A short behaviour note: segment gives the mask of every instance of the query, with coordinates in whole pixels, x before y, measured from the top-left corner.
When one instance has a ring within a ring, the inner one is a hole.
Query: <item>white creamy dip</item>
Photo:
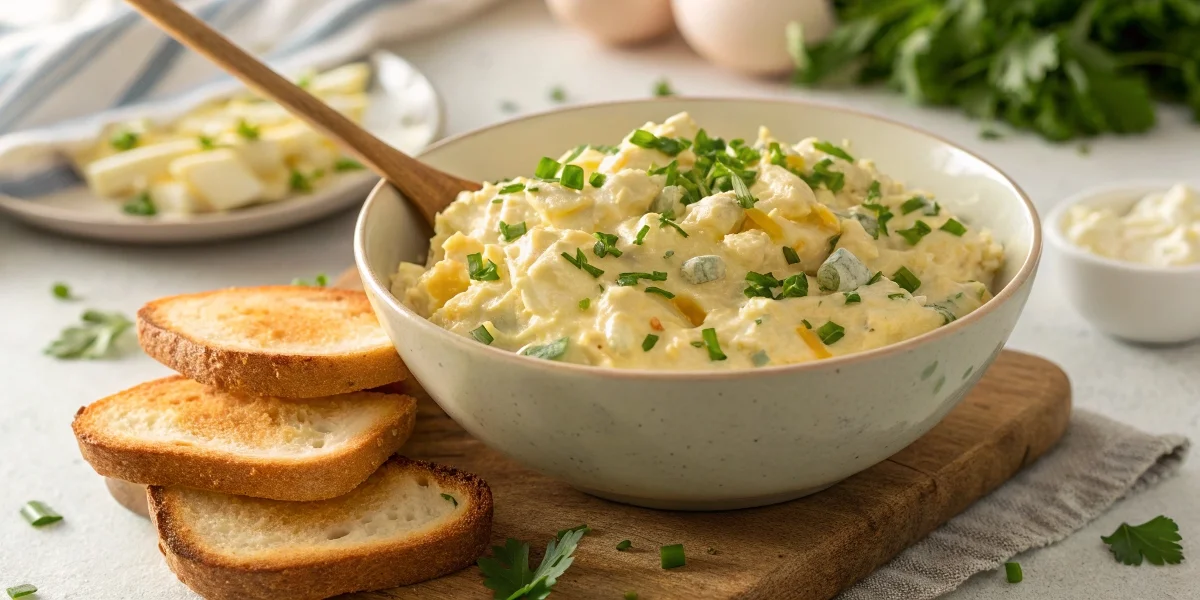
[[[1185,184],[1178,184],[1162,193],[1151,193],[1140,200],[1127,212],[1122,215],[1110,208],[1097,208],[1080,205],[1070,208],[1064,218],[1063,231],[1069,241],[1091,253],[1107,258],[1162,267],[1187,265],[1200,263],[1200,194]]]

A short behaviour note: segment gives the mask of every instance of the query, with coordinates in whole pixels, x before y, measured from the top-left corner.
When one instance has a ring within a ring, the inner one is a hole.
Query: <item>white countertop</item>
[[[7,384],[0,405],[0,588],[28,582],[40,587],[40,599],[188,599],[197,597],[174,578],[161,559],[149,522],[114,504],[100,479],[80,457],[68,424],[79,406],[169,371],[142,354],[116,361],[62,362],[42,355],[41,349],[86,306],[134,313],[141,304],[158,296],[235,285],[282,283],[321,272],[336,273],[351,263],[352,212],[318,224],[252,241],[166,249],[108,246],[61,238],[24,228],[0,216],[0,372]],[[979,125],[951,112],[917,108],[886,92],[809,92],[778,83],[746,79],[705,64],[677,38],[636,50],[607,50],[554,26],[537,0],[510,2],[455,30],[392,48],[427,74],[444,97],[449,135],[505,119],[500,100],[514,100],[524,112],[549,109],[548,88],[562,84],[571,103],[649,96],[653,81],[665,75],[680,94],[817,98],[883,114],[933,131],[985,156],[1016,179],[1044,213],[1066,195],[1088,186],[1127,179],[1200,177],[1200,132],[1179,109],[1160,109],[1160,126],[1152,135],[1094,140],[1086,157],[1074,145],[1054,146],[1026,134],[990,142],[978,138]],[[1175,478],[1120,505],[1064,542],[1020,556],[1026,581],[1010,586],[998,572],[979,574],[949,599],[1195,598],[1199,596],[1200,468],[1194,460]],[[1009,345],[1042,355],[1062,364],[1074,383],[1075,403],[1152,432],[1178,432],[1200,440],[1200,345],[1153,349],[1124,345],[1096,333],[1058,297],[1053,270],[1045,265]],[[1115,563],[1100,540],[1121,522],[1140,523],[1161,513],[1175,518],[1181,528],[1187,560],[1180,566],[1131,568]],[[29,499],[43,499],[65,516],[65,522],[38,531],[28,526],[15,512]],[[48,292],[53,281],[68,281],[84,301],[63,304]]]

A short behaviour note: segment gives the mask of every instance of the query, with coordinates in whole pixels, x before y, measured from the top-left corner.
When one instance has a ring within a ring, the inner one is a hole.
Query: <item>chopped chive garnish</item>
[[[918,219],[912,228],[907,229],[897,230],[897,234],[901,235],[911,245],[916,245],[921,239],[932,231],[929,225]]]
[[[587,272],[595,278],[597,278],[604,273],[604,271],[589,264],[586,257],[581,249],[577,249],[576,255],[573,257],[568,253],[564,252],[560,255],[576,267]]]
[[[666,97],[676,95],[668,80],[664,77],[655,82],[653,89],[653,95],[657,97]]]
[[[659,220],[660,228],[672,227],[682,236],[686,239],[690,235],[680,226],[674,221],[675,217],[673,210],[667,210],[659,216]]]
[[[730,172],[730,179],[735,196],[740,206],[744,208],[751,208],[756,204],[757,200],[750,192],[746,184],[737,173]]]
[[[655,271],[650,273],[640,272],[626,272],[618,274],[617,284],[621,286],[629,286],[636,285],[640,279],[644,279],[652,281],[667,281],[668,273]]]
[[[952,218],[944,223],[939,229],[941,230],[960,237],[966,233],[966,228],[959,222]]]
[[[589,184],[596,188],[601,188],[605,184],[606,180],[606,175],[602,173],[598,172],[593,172],[589,178]]]
[[[704,346],[704,343],[700,341],[694,341],[690,343],[693,347],[699,348]]]
[[[801,322],[804,327],[811,330],[813,328],[811,323],[807,320],[803,318]]]
[[[66,284],[61,282],[55,282],[52,287],[52,293],[54,297],[63,300],[68,300],[72,298],[70,287]]]
[[[551,179],[555,177],[562,165],[557,161],[548,157],[542,157],[535,169],[535,177],[542,179]]]
[[[652,286],[648,286],[644,291],[647,293],[652,293],[657,294],[663,296],[668,299],[672,299],[676,296],[674,294],[664,289]]]
[[[655,345],[659,339],[659,336],[652,334],[648,334],[643,341],[642,346],[643,351],[649,352]],[[619,545],[617,549],[621,549]]]
[[[113,135],[110,139],[110,145],[115,149],[119,151],[124,151],[129,150],[137,146],[140,138],[139,134],[128,130],[124,130]]]
[[[567,98],[565,90],[562,86],[554,86],[549,92],[549,98],[553,101],[557,103],[561,103],[565,102]]]
[[[202,150],[211,150],[216,147],[215,143],[212,137],[204,135],[200,135],[196,138]]]
[[[634,244],[638,245],[642,245],[646,236],[650,230],[650,225],[644,225],[638,232],[635,239]]]
[[[766,287],[778,287],[782,285],[782,282],[774,277],[772,273],[763,274],[751,271],[748,271],[745,277],[746,281],[754,284]]]
[[[1009,583],[1013,584],[1021,582],[1023,579],[1023,575],[1021,565],[1016,562],[1006,562],[1005,565],[1006,578]]]
[[[479,327],[471,331],[470,334],[474,339],[486,345],[490,345],[494,341],[493,337],[484,325],[480,325]]]
[[[831,237],[828,241],[828,253],[832,254],[841,238],[841,234],[838,234]]]
[[[674,254],[675,252],[672,250],[668,250],[664,253],[663,258],[664,260],[667,259],[671,258]]]
[[[903,293],[893,293],[888,295],[889,300],[890,299],[903,299],[908,297],[908,295]]]
[[[469,276],[471,280],[484,281],[494,281],[500,279],[497,270],[497,265],[489,259],[484,264],[481,253],[474,253],[467,256]]]
[[[892,275],[891,279],[897,283],[900,287],[910,293],[914,293],[920,287],[921,283],[920,279],[915,276],[907,267],[901,267]]]
[[[513,183],[500,188],[498,191],[499,194],[504,194],[504,195],[516,193],[521,191],[525,189],[525,185],[522,183]]]
[[[845,304],[850,305],[848,304],[860,303],[861,299],[860,295],[856,292],[844,292],[845,298]]]
[[[547,344],[528,347],[520,352],[520,354],[537,358],[548,360],[556,360],[566,352],[569,342],[568,338],[564,337]]]
[[[443,499],[452,503],[455,508],[459,505],[455,497],[449,494],[445,493],[441,493],[440,495]]]
[[[501,238],[506,242],[510,242],[518,238],[527,233],[527,227],[525,222],[523,221],[517,224],[510,225],[500,220],[499,225],[499,230],[501,234]]]
[[[722,351],[720,347],[716,332],[714,328],[708,328],[701,331],[704,344],[707,348],[710,360],[715,361],[726,360],[726,356]],[[682,555],[682,546],[679,546],[681,555]]]
[[[629,142],[637,146],[648,149],[655,149],[669,156],[676,156],[691,144],[687,140],[668,138],[670,137],[659,137],[650,132],[641,129],[637,129],[630,135]]]
[[[782,283],[782,287],[781,298],[786,298],[805,297],[808,293],[808,283],[807,276],[803,273],[788,276]]]
[[[141,216],[153,216],[157,214],[156,206],[148,192],[142,192],[122,206],[122,211],[126,214]]]
[[[563,186],[571,189],[580,190],[584,188],[585,179],[583,168],[577,165],[569,164],[563,167],[560,181]]]
[[[788,265],[800,263],[800,259],[795,249],[789,246],[785,246],[781,249],[785,259]]]
[[[339,157],[334,161],[333,170],[336,172],[342,172],[360,170],[365,169],[365,166],[360,162],[352,158],[346,157]]]
[[[566,156],[563,160],[563,164],[570,163],[579,157],[588,147],[585,143],[577,146],[572,150],[570,154]]]
[[[940,213],[940,204],[935,201],[925,207],[923,214],[927,216],[938,216]]]
[[[883,278],[882,272],[877,271],[867,282],[866,285],[871,285],[879,281]]]
[[[855,160],[851,155],[841,148],[826,141],[820,141],[813,144],[814,148],[830,155],[840,158],[849,162],[854,162]]]
[[[617,242],[619,239],[617,235],[600,232],[596,232],[592,235],[598,240],[593,248],[594,254],[598,257],[602,258],[608,255],[619,257],[624,253],[616,247]]]
[[[630,143],[645,148],[652,148],[658,137],[647,131],[640,129],[636,129],[631,135],[629,139]]]
[[[536,186],[531,186],[526,188],[526,191],[533,193],[539,192],[540,188]]]
[[[761,318],[757,318],[756,317],[755,322],[758,325],[762,325],[763,321],[763,319]]]
[[[757,367],[765,366],[770,363],[770,359],[767,353],[763,350],[758,350],[760,351],[755,352],[751,357],[752,364]]]
[[[887,223],[895,216],[887,207],[880,204],[873,204],[869,201],[862,204],[862,208],[873,211],[876,215],[876,220],[879,232],[884,235],[890,235],[887,228]]]
[[[309,193],[313,190],[311,178],[305,175],[298,170],[293,169],[290,173],[289,180],[289,188],[293,191],[304,193]]]
[[[580,310],[587,310],[590,306],[590,298],[585,298],[579,301],[578,306]]]
[[[13,587],[6,588],[7,595],[12,599],[20,598],[26,596],[36,593],[38,590],[33,584],[21,584]]]
[[[873,180],[871,184],[868,188],[867,196],[864,205],[875,201],[881,199],[882,196],[881,191],[881,183],[877,180]]]
[[[255,140],[259,139],[260,131],[258,127],[250,124],[244,119],[240,119],[237,125],[236,131],[238,135],[247,140]]]
[[[621,541],[615,546],[618,551],[623,551],[628,549],[632,547],[632,544],[630,540],[626,539]]]
[[[926,205],[927,200],[921,196],[916,196],[902,203],[900,209],[902,214],[906,215],[912,212],[923,209]]]
[[[46,504],[40,501],[35,500],[27,502],[20,510],[20,513],[31,526],[38,527],[60,521],[64,518]]]
[[[682,544],[675,544],[660,547],[660,561],[662,569],[669,569],[684,566],[686,563],[684,548]],[[723,354],[721,359],[724,359]]]
[[[831,345],[844,337],[844,328],[833,321],[829,321],[817,330],[818,336],[825,345]]]

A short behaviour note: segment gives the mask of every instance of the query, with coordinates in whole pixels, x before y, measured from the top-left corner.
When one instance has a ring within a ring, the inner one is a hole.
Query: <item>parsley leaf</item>
[[[68,327],[61,332],[60,337],[52,342],[45,350],[45,354],[62,359],[98,359],[113,356],[119,338],[134,324],[121,313],[86,310],[81,317],[82,323]]]
[[[543,559],[535,571],[529,571],[529,544],[519,540],[507,538],[504,546],[494,546],[492,556],[478,559],[477,563],[484,577],[484,586],[493,590],[495,599],[517,599],[542,600],[548,596],[557,581],[573,563],[573,554],[585,532],[581,529],[565,533],[562,537],[549,542]]]
[[[1182,547],[1178,542],[1182,539],[1178,532],[1178,525],[1171,519],[1161,515],[1141,525],[1133,526],[1123,523],[1110,535],[1101,537],[1102,541],[1108,545],[1116,560],[1127,565],[1141,565],[1144,559],[1155,565],[1178,564],[1183,560]]]

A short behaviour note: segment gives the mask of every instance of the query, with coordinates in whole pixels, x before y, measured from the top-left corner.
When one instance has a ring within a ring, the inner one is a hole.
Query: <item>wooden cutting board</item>
[[[495,496],[494,542],[501,545],[507,536],[530,542],[535,568],[547,543],[558,530],[586,523],[592,530],[579,545],[574,563],[554,588],[553,598],[621,598],[625,591],[636,591],[642,600],[674,598],[829,599],[991,491],[1052,447],[1066,430],[1071,408],[1069,381],[1060,368],[1042,358],[1005,350],[966,399],[929,433],[889,459],[818,494],[803,499],[764,508],[706,513],[659,511],[628,506],[592,497],[519,465],[472,438],[454,422],[413,381],[408,392],[420,399],[417,427],[403,454],[447,464],[478,474],[487,480]],[[351,596],[364,599],[434,599],[491,598],[476,567],[415,586]],[[660,569],[659,547],[682,542],[688,565],[670,570]],[[131,485],[121,482],[109,487],[124,505],[144,508],[144,496],[128,493]],[[338,281],[343,287],[355,287],[357,280],[352,274]],[[616,543],[630,539],[633,549],[618,553]]]

